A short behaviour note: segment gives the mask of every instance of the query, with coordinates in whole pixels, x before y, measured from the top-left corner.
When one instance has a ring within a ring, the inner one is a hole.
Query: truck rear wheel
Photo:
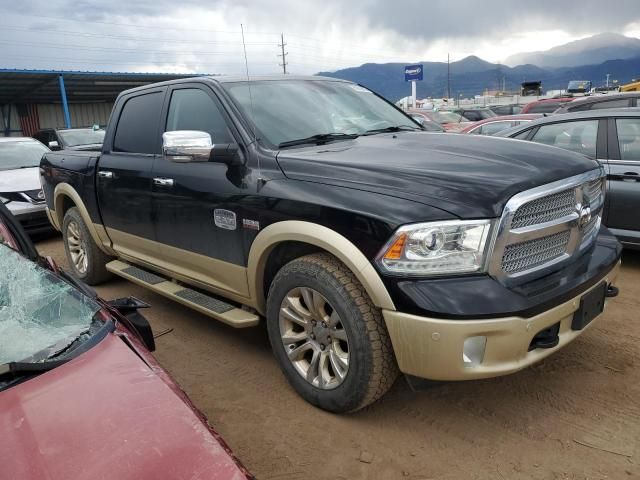
[[[97,245],[94,241],[80,213],[76,207],[72,207],[65,213],[62,230],[65,250],[69,266],[74,276],[79,279],[90,285],[96,285],[110,278],[111,274],[106,270],[105,266],[111,259]]]
[[[338,413],[358,410],[376,401],[391,387],[398,375],[398,368],[393,354],[391,342],[380,311],[375,306],[360,283],[348,268],[330,254],[312,254],[291,261],[278,272],[270,287],[267,302],[267,325],[271,346],[284,374],[297,392],[307,401],[323,409]]]

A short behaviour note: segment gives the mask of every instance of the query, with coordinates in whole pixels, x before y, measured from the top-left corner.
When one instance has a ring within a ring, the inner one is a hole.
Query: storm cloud
[[[375,1],[305,0],[182,0],[102,1],[41,0],[14,2],[2,0],[0,6],[5,13],[0,21],[0,43],[7,47],[0,56],[3,68],[56,68],[90,70],[146,70],[193,71],[216,73],[240,73],[245,68],[239,23],[244,23],[250,68],[257,73],[279,71],[279,33],[284,33],[290,72],[310,73],[370,62],[444,60],[449,52],[455,60],[472,53],[491,61],[499,61],[514,53],[541,50],[578,38],[606,31],[640,35],[640,2],[636,0],[619,0],[613,8],[603,8],[602,0],[538,0],[534,1],[484,0],[431,1],[419,0]]]

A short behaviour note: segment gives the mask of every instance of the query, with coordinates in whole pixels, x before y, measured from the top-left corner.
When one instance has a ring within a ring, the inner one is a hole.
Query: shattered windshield
[[[101,309],[99,305],[50,272],[19,254],[4,243],[0,243],[0,332],[0,364],[21,361],[41,361],[65,349],[79,337],[90,329],[94,315]]]

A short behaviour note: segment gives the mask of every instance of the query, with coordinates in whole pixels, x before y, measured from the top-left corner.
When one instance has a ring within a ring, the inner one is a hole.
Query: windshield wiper
[[[16,376],[26,374],[36,374],[46,372],[66,363],[72,359],[68,358],[67,359],[47,361],[43,362],[13,362],[2,364],[0,366],[0,377],[7,375]]]
[[[381,128],[368,130],[363,133],[363,135],[372,135],[380,133],[389,133],[403,131],[421,131],[424,129],[420,127],[415,127],[404,125],[400,125],[398,126],[392,126]]]
[[[301,145],[306,144],[314,144],[319,145],[333,140],[354,139],[360,135],[354,134],[349,134],[337,132],[333,133],[328,133],[312,135],[312,136],[300,139],[283,142],[278,145],[278,148],[283,148],[291,146]]]

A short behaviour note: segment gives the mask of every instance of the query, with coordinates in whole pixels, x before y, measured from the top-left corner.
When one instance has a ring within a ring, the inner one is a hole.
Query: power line
[[[284,37],[282,32],[281,34],[281,43],[277,46],[281,47],[281,51],[282,53],[278,55],[278,57],[282,57],[282,63],[278,65],[283,68],[283,74],[287,75],[287,68],[288,62],[286,61],[286,57],[288,54],[288,52],[285,52],[285,46],[287,45],[284,41]]]
[[[165,51],[153,50],[146,50],[135,48],[116,48],[92,46],[86,46],[79,44],[70,44],[64,43],[60,44],[54,43],[32,42],[26,42],[7,40],[0,40],[0,44],[6,44],[24,46],[34,46],[40,48],[56,48],[60,49],[71,48],[75,50],[96,51],[111,51],[119,53],[148,53],[162,55],[168,55],[172,54],[185,55],[238,55],[241,51],[222,51],[218,52],[210,51],[179,51],[169,50]]]
[[[169,43],[178,44],[191,44],[195,45],[208,44],[214,45],[223,44],[229,44],[238,45],[238,41],[209,41],[189,40],[171,39],[155,37],[144,37],[96,33],[82,32],[66,30],[59,30],[47,28],[40,28],[39,33],[43,33],[57,35],[76,36],[96,38],[108,38],[134,41],[139,42]],[[25,31],[33,34],[33,30],[25,27],[16,27],[0,23],[0,27],[4,30]],[[256,45],[267,46],[274,45],[274,42],[253,42],[246,45]]]
[[[134,28],[158,30],[158,26],[149,26],[136,24],[117,22],[112,22],[71,18],[67,17],[62,17],[43,15],[13,13],[15,12],[7,13],[5,11],[5,15],[11,15],[32,18],[40,18],[59,21],[75,22],[85,24],[98,24],[114,26],[134,27]],[[201,29],[196,29],[189,27],[189,31],[205,33],[209,34],[214,33],[230,34],[237,35],[239,31],[232,31],[218,30],[220,31]],[[161,26],[162,30],[170,30],[177,31],[184,33],[185,28],[169,27]],[[278,35],[277,33],[271,32],[248,32],[254,35]]]
[[[184,62],[166,61],[160,61],[152,59],[148,59],[136,61],[125,61],[113,60],[102,58],[97,59],[85,58],[80,59],[72,58],[15,54],[7,54],[2,56],[20,59],[40,59],[49,60],[52,62],[64,62],[71,63],[101,65],[99,64],[116,65],[129,65],[152,64],[163,65],[174,64],[184,64]],[[217,63],[209,63],[195,62],[188,62],[200,66],[214,66],[244,65],[244,61]],[[254,62],[253,65],[273,65],[269,62]]]

